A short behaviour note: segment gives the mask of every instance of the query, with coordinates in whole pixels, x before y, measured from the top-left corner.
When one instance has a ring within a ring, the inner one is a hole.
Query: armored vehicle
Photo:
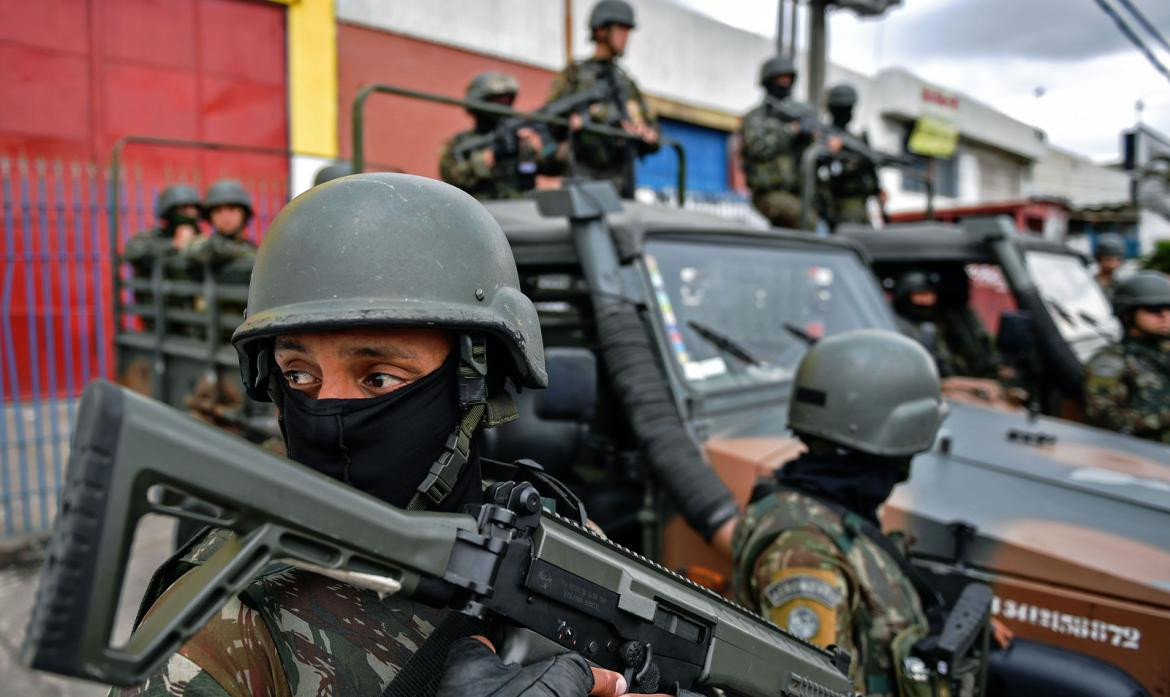
[[[997,339],[1000,360],[1015,373],[1013,382],[1027,392],[1034,405],[1048,414],[1078,420],[1083,418],[1082,394],[1083,365],[1097,350],[1120,337],[1120,327],[1105,296],[1093,279],[1086,258],[1063,244],[1016,232],[1008,217],[966,220],[961,227],[943,223],[910,223],[890,225],[880,230],[858,226],[842,226],[838,234],[859,244],[868,256],[872,268],[886,290],[895,293],[900,279],[915,271],[927,275],[937,290],[940,312],[976,317],[986,332]]]

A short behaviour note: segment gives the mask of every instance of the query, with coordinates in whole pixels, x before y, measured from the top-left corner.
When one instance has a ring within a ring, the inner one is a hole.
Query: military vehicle
[[[880,230],[850,225],[841,226],[838,234],[859,244],[866,252],[873,270],[887,290],[893,291],[903,274],[916,271],[928,274],[937,290],[940,309],[949,312],[959,311],[978,318],[989,334],[997,337],[1002,360],[1017,372],[1015,383],[1028,392],[1034,404],[1047,414],[1083,421],[1082,386],[1083,365],[1099,349],[1120,337],[1121,329],[1105,296],[1093,279],[1087,258],[1064,245],[1035,236],[1017,233],[1009,218],[968,219],[960,226],[942,223],[910,223],[890,225]],[[998,333],[1000,326],[1008,327],[1007,334]]]
[[[601,528],[618,540],[716,587],[724,584],[729,564],[691,530],[720,496],[717,475],[743,504],[753,483],[801,452],[784,426],[792,374],[810,340],[865,326],[896,330],[897,323],[858,241],[751,227],[687,210],[618,200],[609,185],[585,182],[523,200],[486,203],[511,242],[523,288],[537,304],[548,355],[550,390],[516,394],[522,419],[488,435],[486,453],[501,460],[531,456],[581,494]],[[897,490],[885,512],[887,524],[907,531],[919,562],[947,577],[958,575],[989,581],[997,592],[996,616],[1019,637],[1002,669],[1080,695],[1073,687],[1104,680],[1103,695],[1137,680],[1153,695],[1170,691],[1164,648],[1170,634],[1170,454],[1161,446],[1038,415],[954,403],[936,445],[915,460],[912,478]],[[166,293],[193,292],[190,286],[159,279],[154,312],[151,333],[119,324],[120,366],[145,357],[152,361],[155,393],[182,407],[188,390],[210,383],[220,395],[239,389],[233,352],[215,339],[217,323],[198,313],[183,315],[185,324],[166,321],[177,312]],[[228,426],[246,431],[258,422],[245,405],[211,412]]]

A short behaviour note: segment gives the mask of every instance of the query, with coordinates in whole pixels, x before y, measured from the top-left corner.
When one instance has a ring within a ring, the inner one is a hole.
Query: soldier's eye
[[[374,373],[366,377],[365,382],[371,387],[378,389],[384,389],[397,387],[405,383],[405,381],[397,377],[387,373]]]
[[[283,375],[290,386],[304,386],[311,385],[314,381],[313,376],[309,373],[305,371],[294,370],[284,371]]]

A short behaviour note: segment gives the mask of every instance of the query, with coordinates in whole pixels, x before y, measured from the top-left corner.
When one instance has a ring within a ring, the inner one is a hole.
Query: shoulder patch
[[[1104,351],[1093,358],[1088,365],[1087,370],[1091,377],[1099,378],[1112,379],[1120,377],[1124,372],[1126,367],[1124,358],[1111,351]]]
[[[840,576],[832,570],[802,567],[791,567],[778,571],[774,576],[772,582],[763,591],[764,598],[772,607],[779,607],[795,599],[813,600],[831,609],[836,608],[843,601],[845,594],[840,583]]]

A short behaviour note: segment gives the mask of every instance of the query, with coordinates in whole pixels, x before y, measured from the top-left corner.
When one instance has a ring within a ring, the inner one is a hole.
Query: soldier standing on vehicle
[[[500,131],[491,146],[468,152],[463,146],[468,140],[495,133],[504,119],[500,116],[468,109],[468,113],[476,120],[474,128],[457,134],[445,143],[440,154],[440,172],[442,180],[458,187],[481,200],[520,198],[535,187],[537,174],[557,174],[556,152],[558,147],[544,127],[527,126],[510,133]],[[465,93],[468,100],[492,102],[512,107],[518,91],[518,83],[512,75],[500,72],[487,72],[477,75],[469,84]]]
[[[815,111],[811,106],[792,99],[791,93],[797,75],[793,59],[779,54],[767,61],[761,66],[759,82],[766,92],[765,101],[743,117],[739,136],[741,161],[755,208],[775,226],[797,229],[801,215],[801,158],[806,147],[812,142],[814,135],[806,126],[817,121]],[[800,117],[795,119],[782,117],[779,111]]]
[[[186,261],[194,267],[208,264],[218,280],[247,283],[256,251],[256,245],[245,236],[247,226],[253,216],[253,209],[251,197],[239,181],[228,179],[221,179],[210,186],[202,203],[203,217],[211,223],[212,234],[194,241],[183,253]]]
[[[200,198],[197,190],[187,184],[172,184],[164,189],[156,198],[154,212],[157,219],[157,226],[134,235],[125,245],[120,259],[131,264],[135,278],[139,280],[151,280],[156,272],[156,264],[160,280],[164,278],[186,278],[185,264],[180,259],[180,252],[190,245],[199,235]],[[145,307],[153,303],[154,294],[145,290],[134,290],[135,304]],[[145,312],[141,315],[144,328],[149,331],[155,326],[150,312]]]
[[[1093,425],[1138,437],[1170,444],[1170,277],[1155,271],[1142,271],[1118,283],[1113,294],[1114,308],[1124,328],[1124,335],[1120,343],[1102,349],[1086,364],[1085,393],[1087,421]]]
[[[821,188],[821,216],[832,230],[841,223],[871,224],[868,205],[870,197],[882,197],[875,160],[862,154],[839,150],[838,155],[829,162],[827,180]],[[856,90],[847,84],[833,86],[827,93],[827,106],[833,128],[847,134],[857,100]]]
[[[251,398],[276,403],[289,458],[398,507],[452,512],[481,499],[480,431],[516,416],[503,382],[539,389],[548,383],[536,309],[520,289],[512,255],[498,223],[469,196],[448,185],[416,176],[382,173],[353,175],[314,187],[287,205],[274,221],[258,254],[250,288],[248,318],[232,336]],[[540,695],[562,697],[623,694],[626,685],[617,673],[591,668],[579,654],[567,654],[526,666],[504,665],[485,645],[467,637],[473,631],[462,614],[429,608],[284,565],[267,568],[139,688],[113,693],[128,695],[406,695],[396,678],[437,682],[439,696]],[[211,529],[156,573],[145,607],[164,594],[185,593],[188,571],[202,565],[232,534]]]
[[[898,483],[908,479],[911,457],[931,447],[945,412],[938,375],[930,356],[915,342],[891,331],[857,330],[822,339],[805,354],[795,374],[788,424],[809,450],[777,470],[773,481],[759,484],[734,534],[735,583],[738,600],[793,634],[823,648],[833,643],[853,654],[850,672],[857,691],[870,696],[918,694],[901,688],[909,684],[928,695],[938,677],[909,650],[929,632],[928,611],[937,604],[937,595],[922,585],[899,546],[881,532],[877,511]]]
[[[590,179],[607,179],[613,182],[622,198],[632,198],[634,191],[634,159],[658,150],[660,137],[657,121],[634,80],[616,62],[625,52],[630,33],[636,26],[633,8],[622,0],[602,0],[593,7],[589,17],[588,25],[595,48],[593,56],[589,59],[571,64],[555,78],[549,98],[550,102],[602,83],[609,85],[609,99],[592,103],[586,113],[591,123],[619,128],[638,137],[632,140],[624,140],[578,130],[584,122],[579,113],[570,114],[572,154],[566,148],[559,156],[564,166],[575,163],[575,175]]]
[[[1095,279],[1107,296],[1112,296],[1115,284],[1117,280],[1115,276],[1123,262],[1125,254],[1125,244],[1122,236],[1112,233],[1104,233],[1097,238],[1094,254],[1098,267]]]

